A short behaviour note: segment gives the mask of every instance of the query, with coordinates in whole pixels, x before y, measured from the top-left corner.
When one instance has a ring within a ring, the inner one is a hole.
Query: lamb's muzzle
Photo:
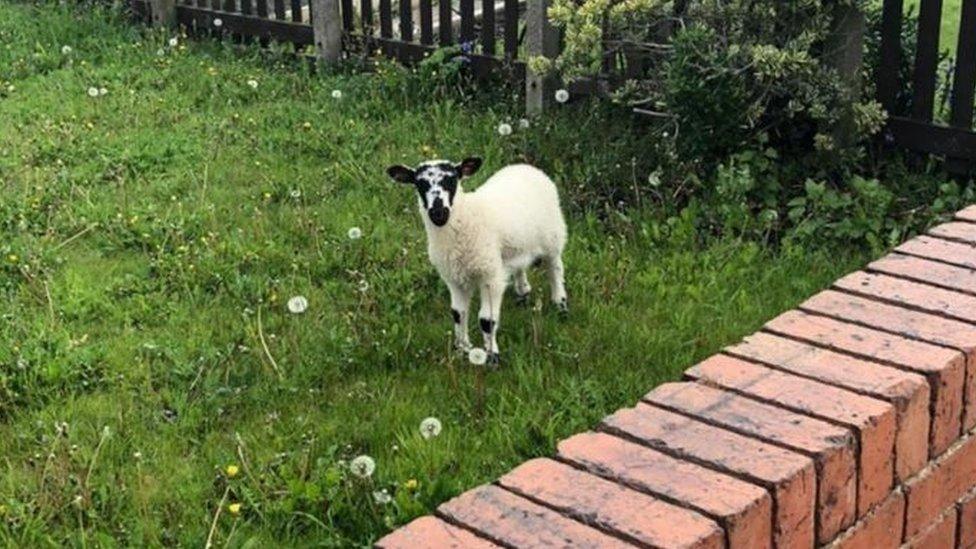
[[[567,237],[566,225],[560,208],[558,192],[552,180],[538,169],[525,164],[511,165],[498,171],[474,192],[466,193],[459,182],[479,171],[481,158],[471,157],[457,164],[443,160],[426,161],[414,168],[398,165],[389,167],[387,172],[395,181],[413,185],[418,193],[418,201],[428,238],[428,252],[431,261],[450,290],[456,348],[466,351],[472,347],[467,332],[469,302],[475,290],[480,292],[479,323],[490,360],[497,363],[499,350],[497,336],[503,294],[509,278],[514,275],[516,294],[524,300],[531,290],[526,273],[529,267],[541,259],[548,264],[553,302],[564,311],[567,303],[562,253]]]

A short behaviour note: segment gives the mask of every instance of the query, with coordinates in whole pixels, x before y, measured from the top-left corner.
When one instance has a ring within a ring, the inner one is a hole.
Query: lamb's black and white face
[[[443,160],[433,160],[424,162],[413,168],[397,165],[388,168],[387,173],[393,179],[401,183],[414,185],[418,193],[420,204],[432,223],[439,228],[447,224],[461,180],[474,174],[481,167],[482,159],[475,157],[470,157],[458,164]]]

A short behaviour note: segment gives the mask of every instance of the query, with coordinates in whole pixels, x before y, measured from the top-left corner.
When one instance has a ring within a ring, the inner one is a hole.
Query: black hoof
[[[530,304],[531,291],[524,294],[516,294],[515,299],[517,305],[522,306],[526,306]]]
[[[501,362],[499,353],[495,353],[493,352],[488,355],[487,359],[486,364],[492,367],[499,367]]]
[[[563,316],[567,316],[569,312],[568,302],[565,298],[556,304],[558,312]]]

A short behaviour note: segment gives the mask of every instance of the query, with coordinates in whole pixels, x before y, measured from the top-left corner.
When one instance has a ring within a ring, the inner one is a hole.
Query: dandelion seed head
[[[109,92],[108,91],[105,87],[101,87],[100,89],[99,87],[98,94],[99,96],[103,96],[107,94]]]
[[[73,50],[71,46],[67,45],[63,45],[65,46],[62,46],[61,51],[62,55],[67,55],[71,54]]]
[[[247,81],[247,85],[253,89],[257,89],[259,84],[258,84],[257,80],[251,79]]]
[[[303,296],[299,295],[293,297],[289,299],[287,303],[287,307],[290,312],[294,314],[299,314],[303,313],[307,310],[308,304],[308,300]]]
[[[222,19],[218,18],[215,18],[213,21],[213,26],[218,28],[222,27],[223,22]]]
[[[471,364],[478,366],[484,365],[487,361],[487,352],[481,348],[476,347],[471,349],[468,353],[468,359]]]
[[[570,94],[566,89],[560,89],[555,92],[555,98],[557,102],[561,103],[565,103],[569,100]]]
[[[521,118],[518,124],[520,129],[528,129],[530,126],[530,121],[526,118]]]
[[[358,227],[351,227],[347,233],[348,238],[352,240],[359,240],[362,236],[362,230]]]
[[[375,470],[376,465],[374,459],[367,455],[360,455],[352,460],[349,464],[349,468],[352,473],[358,477],[363,478],[367,478],[371,476]]]
[[[420,431],[423,438],[428,440],[437,436],[442,432],[442,423],[435,417],[428,417],[423,420],[420,425]]]
[[[331,93],[331,97],[334,99],[341,99],[343,95],[342,91],[338,89],[334,89]]]
[[[177,37],[173,37],[168,40],[169,47],[175,47],[177,46],[179,42]]]
[[[506,136],[511,135],[512,131],[513,131],[511,125],[507,123],[501,123],[497,128],[498,133],[502,136]]]
[[[99,95],[99,89],[95,87],[89,87],[87,91],[87,94],[91,97],[98,97]]]
[[[373,492],[373,496],[374,500],[377,504],[384,505],[389,503],[393,500],[391,496],[386,489],[382,489]]]

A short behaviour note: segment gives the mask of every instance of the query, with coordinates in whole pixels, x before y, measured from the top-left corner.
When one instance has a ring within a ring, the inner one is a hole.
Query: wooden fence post
[[[549,5],[549,0],[528,0],[526,15],[526,52],[528,57],[542,56],[552,58],[558,56],[559,44],[559,33],[549,22],[547,13]],[[539,114],[552,102],[555,89],[555,79],[536,74],[527,67],[526,72],[526,114]]]
[[[150,0],[151,21],[154,27],[175,27],[176,23],[176,0]]]
[[[848,95],[849,102],[857,99],[861,89],[861,70],[866,26],[864,14],[858,8],[838,3],[833,13],[830,33],[826,41],[826,63],[838,72]],[[853,113],[848,108],[833,134],[834,142],[841,146],[846,146],[852,144],[853,130]]]
[[[340,12],[340,0],[311,0],[311,16],[317,57],[321,61],[328,63],[333,63],[341,59],[342,47],[342,22]]]

